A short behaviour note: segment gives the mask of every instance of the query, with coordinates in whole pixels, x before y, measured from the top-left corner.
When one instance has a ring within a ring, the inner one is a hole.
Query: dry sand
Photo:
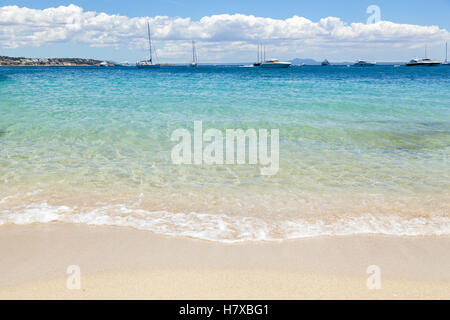
[[[279,243],[247,243],[230,245],[189,239],[164,237],[148,232],[124,228],[105,227],[65,224],[42,224],[23,226],[0,226],[0,299],[7,299],[450,299],[450,237],[416,237],[366,236],[328,237],[290,241]],[[71,264],[81,267],[81,290],[68,290],[66,286],[67,277],[66,270]],[[378,265],[381,271],[381,290],[369,290],[365,284],[369,275],[365,272],[370,265]]]

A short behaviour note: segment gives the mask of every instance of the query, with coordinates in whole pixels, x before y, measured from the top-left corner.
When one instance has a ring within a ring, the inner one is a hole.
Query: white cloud
[[[124,16],[86,11],[75,5],[40,10],[10,6],[0,7],[0,44],[6,48],[37,47],[60,42],[71,42],[85,44],[94,47],[146,48],[146,21],[150,21],[154,38],[157,39],[161,54],[174,57],[182,50],[183,56],[186,50],[185,45],[176,46],[177,41],[195,39],[202,42],[203,50],[209,54],[214,53],[216,57],[226,56],[228,51],[255,52],[255,43],[262,41],[269,44],[276,45],[278,52],[289,51],[301,52],[304,46],[317,49],[326,48],[330,49],[365,45],[380,48],[388,44],[394,48],[415,46],[419,43],[433,44],[449,39],[449,32],[436,26],[425,26],[401,24],[385,21],[370,25],[359,23],[348,24],[335,17],[324,18],[317,22],[297,16],[282,20],[239,14],[230,15],[226,14],[206,16],[197,21],[186,18],[161,16],[132,18]]]

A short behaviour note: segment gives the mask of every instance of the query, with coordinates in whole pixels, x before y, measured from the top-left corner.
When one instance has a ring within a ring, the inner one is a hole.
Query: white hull
[[[438,61],[434,61],[427,58],[423,59],[414,59],[407,63],[406,66],[410,67],[413,66],[436,66],[441,64],[442,63]]]
[[[278,62],[274,63],[270,62],[271,63],[263,63],[259,66],[262,68],[289,68],[291,65],[291,63],[285,62]]]
[[[160,64],[144,65],[139,65],[138,63],[137,68],[142,69],[156,69],[161,67],[161,65]]]
[[[437,66],[442,64],[439,62],[428,62],[424,63],[418,62],[420,63],[408,63],[405,65],[409,67],[416,66]]]
[[[361,67],[372,67],[376,65],[376,63],[374,62],[358,61],[352,66]]]

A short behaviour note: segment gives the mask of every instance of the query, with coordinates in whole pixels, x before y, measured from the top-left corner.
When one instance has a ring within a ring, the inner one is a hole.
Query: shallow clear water
[[[165,68],[158,70],[140,70],[133,68],[0,68],[0,224],[59,221],[130,226],[166,234],[186,236],[219,241],[276,240],[309,236],[360,233],[415,234],[450,234],[449,178],[450,128],[450,67],[416,68],[378,66],[373,68],[324,67],[295,67],[285,70],[231,67]],[[261,176],[259,167],[254,165],[198,166],[172,164],[171,151],[175,143],[169,140],[174,129],[185,128],[193,132],[194,121],[202,120],[204,129],[280,129],[280,170],[276,176]]]

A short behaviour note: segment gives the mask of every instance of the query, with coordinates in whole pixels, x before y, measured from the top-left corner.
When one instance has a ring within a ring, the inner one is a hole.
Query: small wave
[[[83,212],[78,209],[65,206],[53,206],[46,203],[27,205],[20,210],[0,212],[0,225],[10,224],[23,225],[38,223],[60,222],[104,226],[130,227],[140,230],[145,230],[164,235],[185,237],[218,242],[233,243],[249,241],[277,241],[324,236],[338,236],[360,234],[378,234],[404,236],[446,235],[450,234],[450,219],[442,217],[404,219],[398,216],[388,216],[378,217],[368,214],[358,217],[347,217],[333,223],[328,224],[321,220],[312,223],[302,219],[268,222],[258,218],[230,216],[223,214],[195,213],[172,213],[164,211],[150,211],[128,207],[124,205],[109,205]]]

